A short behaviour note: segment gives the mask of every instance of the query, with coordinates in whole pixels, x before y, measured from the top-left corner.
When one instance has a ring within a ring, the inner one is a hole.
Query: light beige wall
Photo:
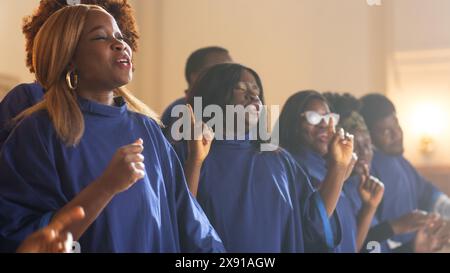
[[[158,0],[143,1],[141,0],[131,0],[130,2],[134,9],[137,22],[139,27],[140,35],[139,43],[140,47],[134,57],[134,64],[136,68],[132,82],[128,86],[137,96],[153,108],[157,108],[160,104],[160,79],[161,75],[159,67],[162,61],[160,55],[162,44],[160,41],[161,29],[161,17],[162,1]]]
[[[398,111],[398,115],[404,131],[406,155],[414,164],[426,166],[433,165],[450,165],[450,127],[448,122],[450,117],[450,1],[444,0],[397,0],[384,3],[388,6],[389,13],[387,17],[390,26],[386,40],[390,41],[387,52],[387,84],[388,96],[393,99]],[[420,148],[421,138],[427,134],[434,140],[434,152],[427,154],[421,153]]]
[[[175,0],[131,0],[141,32],[141,48],[135,56],[137,69],[130,88],[149,105],[159,112],[174,99],[182,95],[186,85],[183,74],[186,58],[194,50],[200,47],[210,45],[220,45],[229,48],[235,60],[251,67],[259,72],[265,85],[268,103],[282,104],[291,93],[300,89],[311,88],[322,90],[348,91],[358,94],[384,89],[384,76],[383,47],[379,46],[379,37],[383,35],[382,18],[382,9],[369,7],[363,0],[285,0],[281,1],[267,0],[191,0],[187,1]],[[0,54],[0,73],[11,75],[19,82],[30,81],[34,78],[26,69],[24,63],[24,40],[20,27],[23,16],[30,14],[40,0],[22,0],[20,1],[0,1],[0,36],[5,37]]]
[[[0,81],[5,81],[8,85],[12,85],[18,82],[27,82],[33,80],[33,77],[28,71],[25,66],[25,41],[21,30],[22,22],[22,18],[26,15],[30,14],[40,1],[38,0],[21,0],[19,1],[0,1],[0,36],[2,39],[0,46]],[[2,94],[0,94],[1,99]]]
[[[150,30],[147,37],[142,37],[142,51],[158,51],[154,59],[140,57],[139,62],[152,62],[146,66],[157,64],[158,69],[139,71],[136,79],[138,83],[134,86],[145,101],[158,111],[162,111],[172,100],[183,95],[186,85],[183,75],[186,58],[194,50],[200,47],[211,45],[220,45],[229,49],[235,60],[255,69],[263,79],[268,103],[282,105],[289,95],[298,90],[309,88],[324,90],[346,91],[358,94],[376,91],[384,92],[385,86],[384,46],[382,39],[384,32],[383,18],[384,7],[369,7],[365,1],[357,0],[338,1],[334,0],[286,0],[282,1],[266,0],[230,0],[226,1],[210,0],[192,0],[188,1],[170,0],[134,0],[138,13],[138,20],[146,23],[141,25],[141,32],[153,24],[158,26],[156,32]],[[149,19],[156,9],[158,18]],[[149,87],[157,89],[141,92]],[[149,82],[149,77],[153,77],[155,82]]]
[[[141,98],[155,110],[160,111],[173,100],[182,95],[186,85],[183,74],[186,58],[195,49],[209,45],[220,45],[229,49],[235,60],[255,69],[262,76],[268,103],[282,105],[289,95],[298,90],[309,88],[324,90],[346,91],[359,95],[374,91],[387,92],[396,104],[405,130],[406,154],[415,164],[450,165],[450,147],[447,143],[450,138],[450,130],[445,121],[450,120],[450,29],[450,0],[409,0],[381,1],[382,6],[370,6],[363,0],[160,0],[131,0],[141,32],[140,49],[135,58],[137,69],[130,87]],[[25,67],[24,40],[21,30],[22,17],[31,13],[40,0],[5,1],[0,1],[0,34],[3,38],[0,47],[0,80],[10,84],[30,81],[34,78]],[[424,156],[418,150],[421,134],[414,117],[420,110],[424,101],[429,105],[437,105],[441,125],[436,126],[439,132],[434,138],[437,148],[434,153]]]
[[[358,94],[385,90],[385,78],[384,45],[382,39],[384,34],[383,17],[384,7],[369,7],[364,0],[285,0],[281,1],[267,0],[229,0],[225,1],[213,0],[191,0],[187,1],[173,0],[135,0],[139,21],[149,21],[150,6],[159,10],[158,17],[151,22],[159,26],[159,33],[143,33],[142,50],[160,48],[156,59],[145,58],[145,62],[158,63],[158,69],[136,75],[139,93],[148,86],[158,87],[157,96],[149,90],[143,98],[159,112],[174,99],[181,96],[186,86],[183,75],[183,70],[187,56],[197,48],[210,45],[220,45],[229,49],[235,60],[253,68],[260,74],[266,89],[266,97],[269,104],[283,104],[287,97],[297,90],[311,88],[322,90],[346,91]],[[153,73],[157,74],[156,83],[143,84],[142,78],[154,77]],[[141,31],[149,25],[141,25]]]

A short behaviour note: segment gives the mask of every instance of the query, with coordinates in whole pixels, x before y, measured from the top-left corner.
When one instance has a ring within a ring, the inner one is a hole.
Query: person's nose
[[[116,38],[115,37],[114,42],[112,45],[112,49],[116,51],[124,51],[126,48],[127,47],[125,42]]]

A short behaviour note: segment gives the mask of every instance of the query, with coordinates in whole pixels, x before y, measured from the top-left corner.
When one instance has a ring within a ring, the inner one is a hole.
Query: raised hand
[[[144,148],[142,139],[138,139],[133,143],[122,147],[117,150],[107,168],[102,175],[101,180],[106,190],[110,191],[114,194],[116,194],[126,190],[132,186],[137,181],[145,176],[144,156],[141,154]]]
[[[63,213],[56,216],[47,227],[39,230],[27,237],[22,243],[17,250],[18,253],[66,253],[71,251],[72,247],[73,238],[71,233],[68,229],[68,227],[84,218],[84,210],[80,207],[75,207]]]
[[[414,242],[414,251],[421,253],[428,253],[435,252],[439,251],[450,244],[449,223],[436,214],[432,214],[424,227],[418,230]]]
[[[194,113],[191,105],[187,104],[189,110],[191,129],[191,140],[188,140],[188,161],[192,162],[201,163],[203,162],[209,153],[212,141],[214,138],[214,134],[211,129],[205,123],[201,122],[197,122],[195,119]]]
[[[430,224],[430,219],[433,219],[434,216],[429,214],[424,211],[416,210],[406,214],[396,219],[390,221],[390,224],[393,230],[395,235],[403,234],[408,233],[414,232],[425,227],[428,224]]]
[[[209,153],[212,142],[214,135],[211,129],[207,125],[202,122],[196,122],[192,107],[188,105],[190,117],[191,125],[191,138],[188,142],[188,157],[184,165],[184,169],[185,175],[189,189],[196,198],[198,189],[200,177],[200,173],[203,162]]]
[[[343,166],[347,169],[346,178],[350,175],[354,165],[357,159],[353,152],[354,139],[353,135],[347,133],[341,128],[337,133],[332,119],[330,119],[328,126],[328,133],[333,137],[330,144],[329,155],[330,163],[339,165]]]
[[[381,201],[384,194],[384,185],[377,177],[370,176],[368,165],[364,165],[364,174],[362,175],[360,184],[358,190],[363,204],[371,208],[377,208]]]

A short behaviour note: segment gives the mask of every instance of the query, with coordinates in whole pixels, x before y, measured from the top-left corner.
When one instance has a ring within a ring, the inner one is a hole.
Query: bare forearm
[[[332,215],[336,207],[341,192],[345,177],[347,167],[337,164],[333,164],[329,169],[325,179],[322,184],[321,188],[318,190],[321,196],[325,206],[328,216]]]
[[[184,169],[185,175],[189,189],[194,197],[198,196],[197,195],[199,182],[202,163],[198,161],[194,160],[189,160],[189,159],[185,162],[184,167]]]
[[[72,208],[77,206],[81,206],[84,210],[85,216],[82,220],[78,221],[67,228],[73,233],[74,240],[78,240],[88,228],[95,220],[112,199],[115,194],[105,189],[100,180],[96,180],[84,189],[73,199],[55,214],[54,219],[58,217],[58,215],[64,213]]]
[[[363,206],[359,212],[358,214],[357,221],[357,241],[356,239],[357,246],[357,250],[360,251],[365,241],[371,225],[374,216],[377,208],[373,208],[368,206]]]

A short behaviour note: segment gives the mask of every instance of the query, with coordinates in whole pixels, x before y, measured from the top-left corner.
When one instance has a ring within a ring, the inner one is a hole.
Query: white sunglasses
[[[303,113],[302,114],[303,117],[304,115],[308,123],[312,125],[316,125],[320,124],[322,120],[324,120],[326,124],[327,126],[332,118],[334,124],[335,126],[339,123],[340,115],[335,113],[328,113],[324,115],[318,113],[314,111],[307,111]]]

